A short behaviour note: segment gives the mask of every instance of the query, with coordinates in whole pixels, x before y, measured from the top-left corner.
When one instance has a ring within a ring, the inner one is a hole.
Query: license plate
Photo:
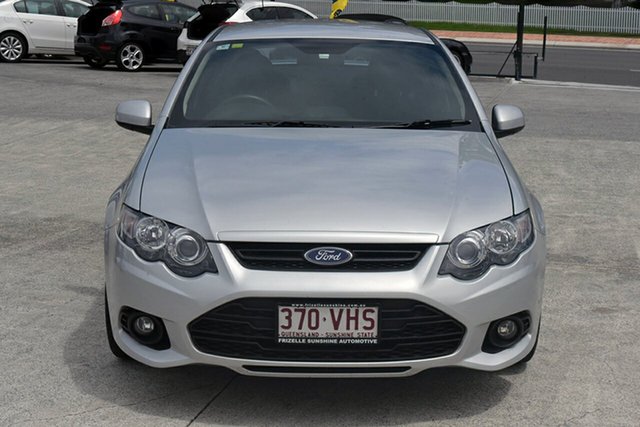
[[[361,304],[302,304],[278,305],[278,331],[277,342],[283,344],[344,344],[369,345],[378,343],[378,307]]]

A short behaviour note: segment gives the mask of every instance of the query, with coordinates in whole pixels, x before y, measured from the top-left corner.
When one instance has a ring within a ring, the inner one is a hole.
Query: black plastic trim
[[[253,360],[339,362],[401,361],[426,359],[451,355],[460,347],[466,333],[464,325],[448,315],[422,302],[405,299],[374,299],[370,298],[354,299],[280,298],[244,298],[229,302],[202,315],[188,325],[189,334],[196,349],[201,352],[219,356]],[[379,311],[378,344],[281,344],[277,340],[278,305],[307,304],[362,304],[366,306],[377,306]]]

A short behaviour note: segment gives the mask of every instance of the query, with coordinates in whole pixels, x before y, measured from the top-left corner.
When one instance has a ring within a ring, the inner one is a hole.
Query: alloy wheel
[[[139,69],[143,64],[144,55],[142,49],[138,46],[134,44],[128,44],[123,47],[120,51],[120,62],[125,69],[129,71],[135,71]]]
[[[0,40],[0,54],[4,60],[10,62],[14,62],[19,60],[22,56],[24,47],[22,41],[17,37],[13,35],[8,35]]]

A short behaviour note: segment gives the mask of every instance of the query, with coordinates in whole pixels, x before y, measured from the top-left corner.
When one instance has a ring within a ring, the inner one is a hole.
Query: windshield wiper
[[[277,127],[317,127],[326,128],[335,127],[339,127],[339,126],[321,122],[297,121],[256,121],[254,122],[247,122],[239,124],[239,126],[254,126]]]
[[[265,120],[261,121],[251,121],[247,122],[237,121],[218,121],[206,123],[203,127],[217,128],[220,127],[292,127],[310,127],[325,128],[342,127],[338,125],[321,122],[297,121],[272,121]]]
[[[458,119],[436,120],[430,120],[422,120],[411,122],[390,124],[390,125],[377,126],[377,128],[390,129],[429,129],[449,127],[462,126],[472,124],[471,120]]]

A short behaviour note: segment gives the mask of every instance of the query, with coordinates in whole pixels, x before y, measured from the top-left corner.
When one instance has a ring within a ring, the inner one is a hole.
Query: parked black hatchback
[[[196,13],[196,9],[180,3],[160,0],[105,0],[97,3],[78,19],[78,30],[75,39],[75,53],[83,58],[86,63],[93,68],[101,68],[111,61],[115,61],[119,69],[126,71],[139,71],[144,64],[156,61],[177,62],[176,46],[178,37],[186,20]]]

